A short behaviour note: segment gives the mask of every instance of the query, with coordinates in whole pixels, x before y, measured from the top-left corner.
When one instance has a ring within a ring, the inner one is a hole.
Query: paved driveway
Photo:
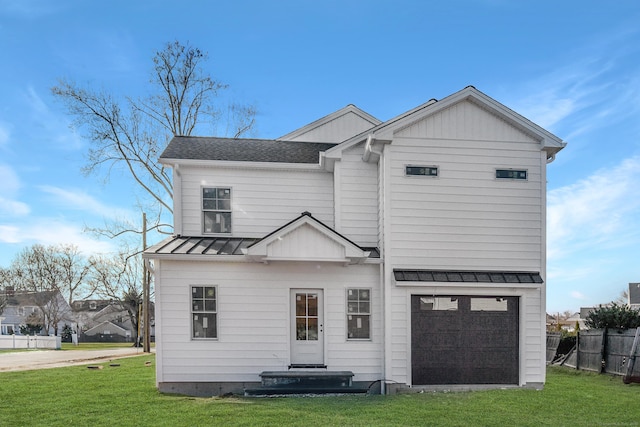
[[[119,358],[135,356],[144,354],[141,348],[118,348],[99,350],[38,350],[4,353],[0,353],[0,372],[13,371],[43,369],[76,365],[89,364],[108,361]]]

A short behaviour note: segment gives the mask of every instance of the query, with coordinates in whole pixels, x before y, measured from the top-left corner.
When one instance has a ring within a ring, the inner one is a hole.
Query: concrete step
[[[261,387],[254,388],[245,390],[245,396],[301,395],[344,394],[367,393],[368,388],[353,386],[352,379],[354,375],[352,371],[329,371],[317,370],[273,371],[265,371],[260,374],[261,380]]]
[[[354,375],[352,371],[335,371],[313,370],[305,370],[299,371],[265,371],[260,374],[262,387],[269,388],[291,388],[295,387],[304,388],[347,388],[352,386],[352,379]]]
[[[245,389],[244,395],[248,397],[273,396],[284,395],[313,395],[336,394],[363,394],[368,392],[367,388],[353,386],[349,387],[305,387],[297,385],[293,385],[295,386],[261,387],[250,389]]]

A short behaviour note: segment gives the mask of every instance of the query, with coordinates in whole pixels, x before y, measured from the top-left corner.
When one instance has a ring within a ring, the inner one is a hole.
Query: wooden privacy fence
[[[594,329],[579,332],[576,346],[564,357],[555,363],[577,369],[601,373],[606,373],[622,375],[625,383],[632,382],[640,382],[640,328],[623,330],[615,329]],[[549,336],[546,343],[550,343]]]

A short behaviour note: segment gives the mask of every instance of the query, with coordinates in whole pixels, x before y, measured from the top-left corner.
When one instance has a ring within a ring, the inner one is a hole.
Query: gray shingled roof
[[[171,140],[159,159],[219,160],[228,161],[296,163],[311,164],[319,163],[319,154],[336,145],[331,143],[317,143],[255,139],[242,139],[207,137],[177,136]]]

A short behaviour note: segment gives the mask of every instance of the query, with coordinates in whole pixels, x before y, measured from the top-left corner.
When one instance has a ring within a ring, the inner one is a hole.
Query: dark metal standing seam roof
[[[178,254],[191,255],[207,255],[211,256],[222,255],[234,255],[239,256],[243,255],[242,249],[247,248],[261,239],[255,238],[241,238],[237,237],[233,238],[221,237],[197,237],[175,236],[166,239],[148,248],[145,253],[149,254],[168,255]],[[370,252],[369,258],[374,259],[380,258],[380,253],[377,247],[362,247],[363,250]]]
[[[286,163],[319,164],[320,153],[338,144],[331,143],[318,143],[256,139],[242,139],[207,137],[175,136],[170,142],[160,157],[162,159],[209,160]]]
[[[243,255],[242,250],[258,240],[254,238],[237,238],[215,237],[190,237],[176,236],[167,239],[147,249],[145,253],[164,254],[182,254],[205,255]]]
[[[438,270],[416,270],[394,269],[393,271],[395,280],[399,282],[459,282],[482,283],[544,283],[539,273],[535,272],[519,272],[497,271],[460,271]]]

